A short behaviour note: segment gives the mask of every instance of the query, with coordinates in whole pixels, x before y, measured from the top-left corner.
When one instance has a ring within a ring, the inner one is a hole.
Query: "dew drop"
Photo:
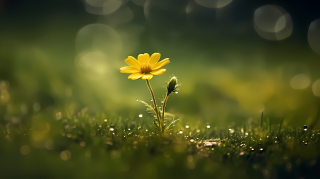
[[[146,132],[148,132],[148,129],[146,129]]]
[[[190,142],[193,143],[194,141],[193,137],[192,139],[191,137]]]
[[[260,151],[263,151],[263,148],[260,148]]]
[[[184,127],[188,129],[190,126],[188,124]]]
[[[142,117],[144,116],[141,114],[139,114],[140,119]]]
[[[178,94],[178,91],[176,91],[175,94]]]
[[[183,134],[183,131],[181,130],[180,129],[179,134]]]
[[[210,124],[207,124],[207,128],[209,129],[211,127]]]
[[[307,131],[307,126],[305,124],[303,128],[304,128],[304,131]]]
[[[137,101],[139,101],[137,97],[136,100]]]
[[[132,129],[128,128],[129,131]]]
[[[151,99],[151,103],[153,100],[154,99]]]
[[[161,101],[162,105],[164,102],[165,101]]]
[[[110,128],[111,133],[113,130],[114,132],[114,127],[112,125]]]

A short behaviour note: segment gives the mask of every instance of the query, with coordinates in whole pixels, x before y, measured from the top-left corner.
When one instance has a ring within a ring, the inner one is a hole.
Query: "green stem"
[[[156,103],[155,97],[149,81],[150,80],[146,79],[146,82],[151,94],[153,101],[154,105],[154,109],[155,109],[158,121],[160,126],[159,125],[161,132],[162,130],[162,125],[160,124],[160,120],[158,110]]]
[[[168,97],[168,95],[166,95],[166,96],[163,103],[162,112],[162,116],[161,125],[164,126],[164,120],[165,108]]]
[[[150,80],[146,79],[146,82],[152,96],[153,101],[154,105],[154,108],[158,108],[157,107],[154,94],[149,81]]]

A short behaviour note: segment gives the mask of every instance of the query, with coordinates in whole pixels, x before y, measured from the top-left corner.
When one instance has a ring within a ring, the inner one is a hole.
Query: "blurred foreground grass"
[[[0,1],[0,178],[136,178],[189,178],[204,177],[233,178],[318,178],[316,174],[319,163],[319,111],[320,105],[319,40],[320,26],[316,2],[291,2],[269,5],[270,1],[224,1],[226,7],[210,8],[204,1],[144,0],[114,0],[113,12],[100,12],[103,1],[55,1],[28,1],[18,0]],[[147,116],[143,105],[137,104],[136,99],[148,101],[150,96],[143,80],[132,81],[119,71],[128,55],[160,52],[163,58],[171,58],[166,73],[151,81],[158,101],[163,93],[163,86],[170,75],[177,76],[182,85],[179,94],[172,96],[167,105],[168,112],[176,114],[180,119],[167,139],[160,138],[153,130],[151,117]],[[267,38],[255,28],[262,25],[278,39]],[[263,110],[267,114],[261,128],[259,116]],[[257,12],[265,13],[265,19],[256,16]],[[280,121],[284,116],[283,127],[279,130]],[[279,18],[271,16],[272,12],[278,12]],[[303,128],[305,124],[309,126],[306,132]],[[209,129],[205,123],[210,123]]]
[[[218,128],[209,124],[201,126],[194,126],[178,121],[165,139],[159,136],[151,123],[151,117],[128,118],[114,117],[106,118],[106,113],[98,113],[91,111],[86,107],[72,114],[61,112],[56,113],[40,112],[35,112],[31,115],[23,115],[9,121],[1,121],[0,127],[1,131],[0,136],[0,161],[1,175],[5,178],[124,178],[185,178],[206,177],[229,178],[317,178],[320,158],[320,130],[307,129],[307,126],[296,128],[281,128],[281,124],[271,125],[269,117],[246,122],[240,127],[231,127],[227,129]]]

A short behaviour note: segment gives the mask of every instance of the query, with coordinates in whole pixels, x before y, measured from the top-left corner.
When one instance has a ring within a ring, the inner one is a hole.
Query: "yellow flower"
[[[166,64],[170,63],[169,58],[167,58],[159,62],[158,61],[160,58],[160,53],[153,53],[151,57],[150,57],[148,53],[143,53],[145,54],[139,54],[138,56],[138,60],[131,56],[127,56],[129,57],[124,61],[130,66],[120,68],[122,74],[123,73],[133,73],[127,77],[130,79],[135,80],[141,77],[142,79],[146,79],[150,80],[153,76],[154,75],[160,75],[167,70],[162,68]]]

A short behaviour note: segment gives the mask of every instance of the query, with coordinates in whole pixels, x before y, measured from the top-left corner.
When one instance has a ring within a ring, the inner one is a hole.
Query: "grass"
[[[260,120],[250,124],[246,123],[241,127],[221,129],[209,125],[201,126],[189,126],[177,121],[166,137],[162,137],[149,121],[143,120],[138,121],[118,118],[109,120],[105,120],[102,115],[95,114],[84,110],[72,116],[68,114],[57,113],[55,118],[39,114],[25,117],[23,122],[2,121],[0,127],[1,131],[0,138],[1,174],[5,178],[15,178],[19,177],[30,178],[110,178],[183,178],[207,177],[236,178],[317,178],[317,168],[319,168],[320,148],[320,132],[303,128],[285,128],[280,124],[271,126],[269,119],[262,116]],[[45,123],[42,119],[47,119]]]

